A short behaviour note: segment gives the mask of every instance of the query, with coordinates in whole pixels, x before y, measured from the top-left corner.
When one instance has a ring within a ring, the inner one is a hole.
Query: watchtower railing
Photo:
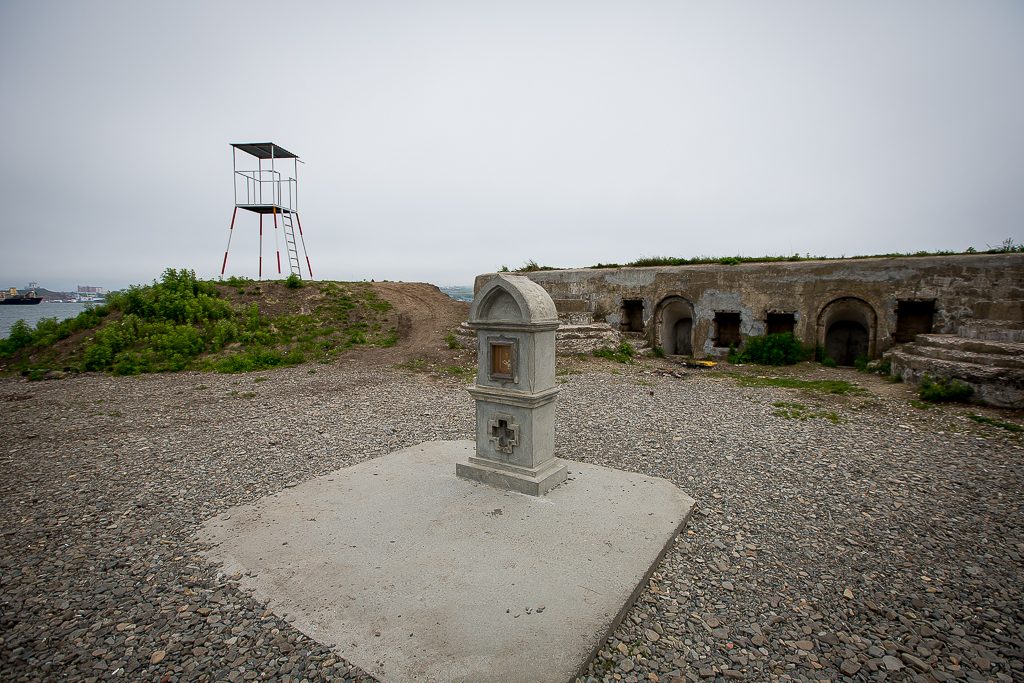
[[[273,206],[285,211],[292,212],[297,211],[297,180],[293,177],[283,178],[279,171],[266,169],[235,171],[235,205],[239,207],[266,206]]]

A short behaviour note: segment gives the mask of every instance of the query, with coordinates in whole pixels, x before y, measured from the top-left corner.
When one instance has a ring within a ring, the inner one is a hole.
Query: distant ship
[[[12,286],[8,292],[0,292],[0,305],[35,305],[41,303],[43,297],[37,297],[34,289],[23,295],[18,294],[17,289]]]

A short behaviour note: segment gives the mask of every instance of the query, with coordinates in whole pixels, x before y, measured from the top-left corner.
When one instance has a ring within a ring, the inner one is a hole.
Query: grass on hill
[[[711,264],[734,265],[749,263],[792,262],[812,260],[830,260],[880,258],[894,258],[978,254],[1017,253],[1024,252],[1024,245],[1014,243],[1013,238],[1007,238],[999,246],[986,245],[986,250],[979,250],[969,246],[963,253],[951,250],[921,251],[902,253],[891,253],[871,255],[857,255],[850,257],[843,255],[839,257],[813,256],[808,253],[803,256],[797,253],[790,255],[768,255],[759,257],[735,256],[709,256],[705,255],[692,257],[646,256],[625,264],[613,263],[599,263],[588,268],[594,269],[607,268],[671,266]],[[515,272],[531,272],[562,269],[549,266],[540,266],[532,259],[525,262],[522,267],[515,269]],[[502,272],[509,272],[508,266],[502,266]]]
[[[122,375],[190,369],[234,373],[302,363],[307,360],[328,360],[350,348],[360,346],[392,346],[398,342],[397,326],[386,316],[392,307],[366,283],[271,281],[258,282],[234,277],[222,282],[199,280],[191,270],[166,269],[158,281],[109,294],[104,305],[89,308],[69,320],[44,319],[33,328],[19,320],[7,339],[0,339],[0,356],[7,372],[16,371],[35,379],[50,368],[73,372],[106,371]]]

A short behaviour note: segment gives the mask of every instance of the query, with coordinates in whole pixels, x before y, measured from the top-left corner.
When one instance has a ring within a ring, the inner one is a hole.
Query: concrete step
[[[609,333],[614,334],[617,338],[622,336],[607,323],[591,323],[589,324],[562,324],[556,331],[556,338],[576,339],[594,337],[607,337]]]
[[[986,354],[960,351],[952,348],[929,346],[920,346],[916,344],[908,344],[903,346],[902,351],[907,354],[928,358],[985,366],[1024,369],[1024,357],[995,354]]]
[[[898,347],[886,354],[891,360],[892,374],[901,376],[908,383],[919,384],[925,375],[955,379],[968,384],[975,390],[975,398],[996,407],[1011,408],[1024,408],[1024,369],[991,365],[932,357],[909,352],[908,347]]]
[[[905,352],[928,357],[1004,367],[1024,367],[1024,344],[1013,342],[1002,342],[966,339],[953,335],[917,335],[915,342],[902,346]]]
[[[1019,321],[1003,320],[977,319],[965,319],[958,328],[957,336],[967,339],[983,340],[1018,343],[1024,343],[1024,322]]]
[[[1024,356],[1024,343],[1020,342],[993,340],[978,338],[966,338],[960,335],[936,334],[922,334],[916,335],[914,344],[918,346],[930,346],[940,348],[954,349],[960,351],[975,353],[1014,356]]]

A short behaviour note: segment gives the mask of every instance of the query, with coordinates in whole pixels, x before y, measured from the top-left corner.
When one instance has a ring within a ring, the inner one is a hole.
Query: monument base
[[[226,575],[242,572],[240,586],[311,638],[326,644],[383,683],[566,683],[586,674],[587,666],[625,615],[693,511],[694,501],[665,479],[570,461],[571,479],[542,497],[519,495],[455,477],[451,466],[476,453],[474,442],[428,442],[330,473],[210,518],[201,530],[200,539],[213,544],[206,557],[222,563]],[[666,609],[676,609],[667,596],[656,596]]]
[[[467,463],[456,463],[456,473],[458,477],[475,481],[502,489],[515,491],[534,496],[542,496],[558,485],[566,481],[568,469],[566,463],[557,458],[552,458],[537,468],[529,469],[501,463],[493,462],[471,456]]]

